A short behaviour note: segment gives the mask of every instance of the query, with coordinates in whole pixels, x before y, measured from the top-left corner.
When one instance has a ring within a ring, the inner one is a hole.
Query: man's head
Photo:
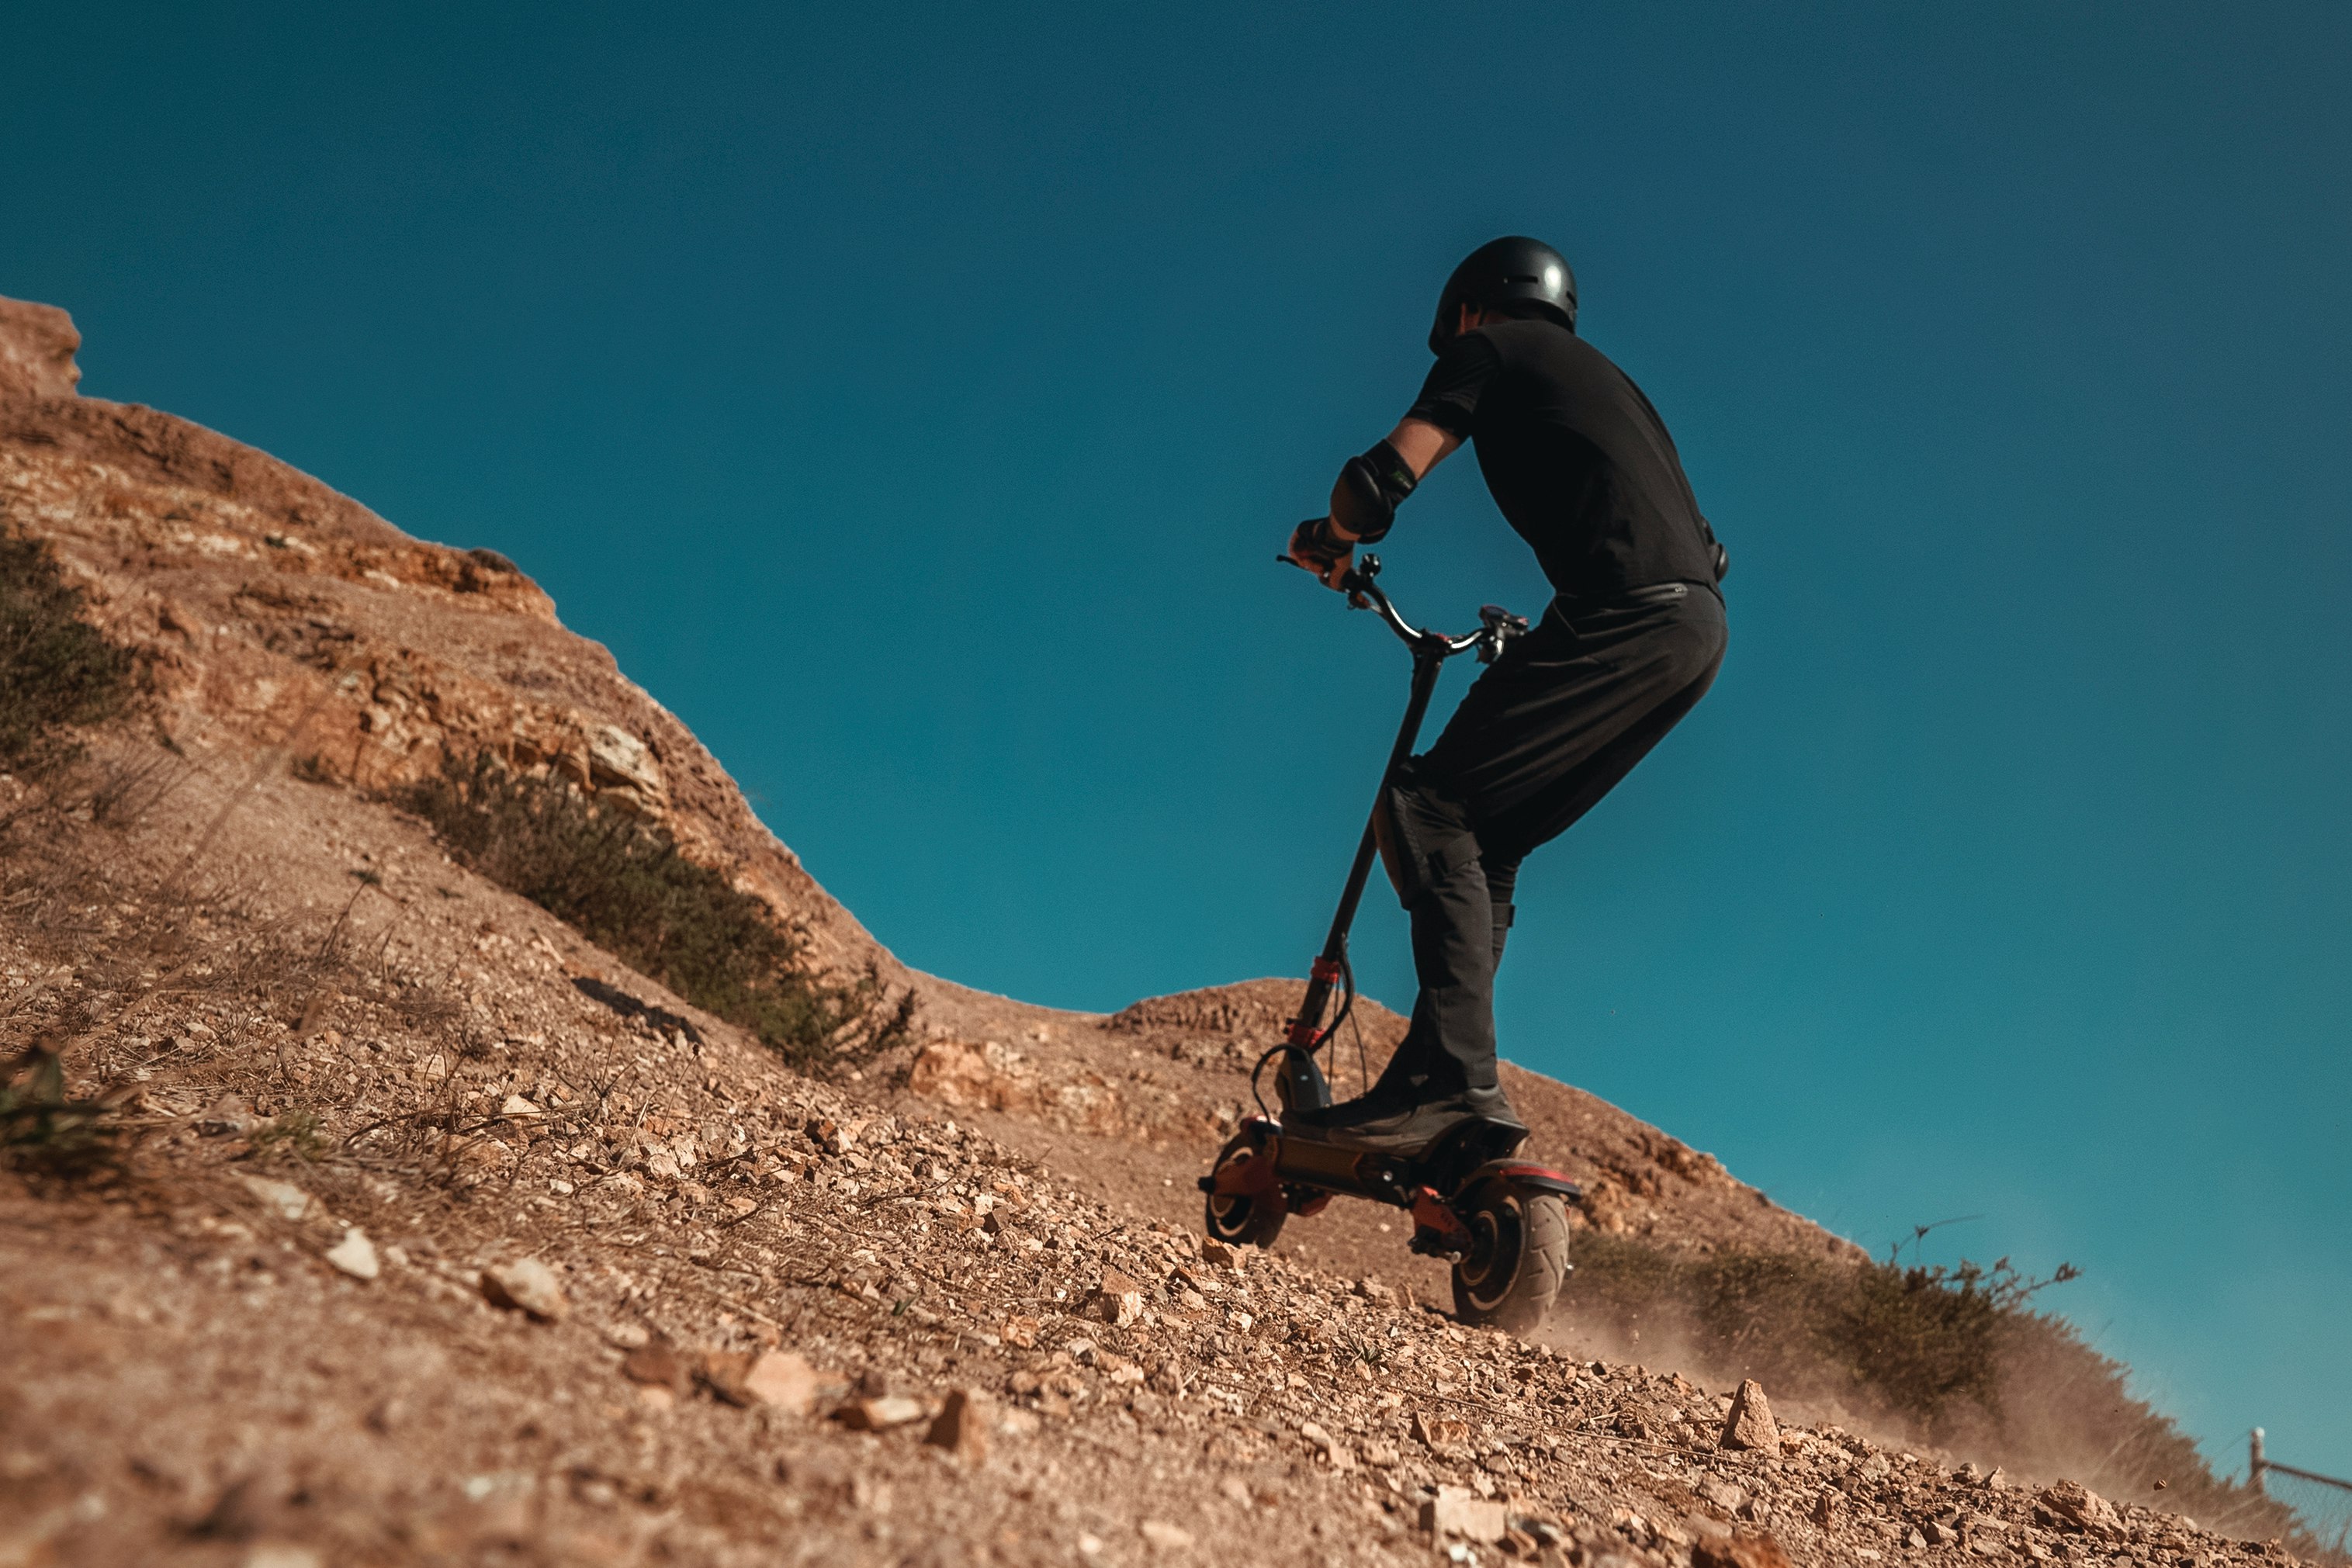
[[[1454,269],[1441,295],[1430,339],[1431,351],[1439,353],[1458,334],[1490,319],[1538,317],[1553,320],[1573,332],[1577,308],[1575,278],[1563,256],[1543,242],[1522,236],[1505,236],[1477,248]]]

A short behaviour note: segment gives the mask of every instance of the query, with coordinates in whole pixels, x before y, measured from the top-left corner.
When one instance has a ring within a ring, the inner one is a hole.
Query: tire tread
[[[1454,1281],[1456,1312],[1464,1321],[1487,1322],[1515,1333],[1526,1333],[1540,1325],[1555,1302],[1568,1270],[1570,1231],[1563,1200],[1556,1193],[1522,1191],[1519,1195],[1525,1234],[1519,1264],[1508,1291],[1491,1312],[1481,1312],[1475,1307],[1456,1271]]]

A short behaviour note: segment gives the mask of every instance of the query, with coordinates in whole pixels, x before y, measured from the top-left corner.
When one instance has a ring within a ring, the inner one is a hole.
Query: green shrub
[[[67,1092],[61,1061],[53,1049],[36,1043],[0,1071],[0,1155],[12,1165],[54,1176],[83,1176],[112,1166],[116,1154],[114,1132],[100,1103],[73,1099]]]
[[[41,541],[0,531],[0,768],[22,769],[60,760],[71,751],[55,735],[63,725],[96,723],[120,710],[131,688],[131,658],[80,618],[84,596],[61,580],[57,564]]]
[[[734,888],[720,873],[686,859],[667,834],[612,809],[600,807],[564,782],[515,772],[485,754],[468,765],[450,761],[440,774],[402,793],[398,801],[432,823],[454,859],[556,915],[635,967],[696,1005],[747,1030],[798,1066],[814,1069],[867,1057],[904,1036],[910,1002],[890,1004],[872,973],[849,985],[829,981],[813,973],[802,935],[780,924],[765,902]]]

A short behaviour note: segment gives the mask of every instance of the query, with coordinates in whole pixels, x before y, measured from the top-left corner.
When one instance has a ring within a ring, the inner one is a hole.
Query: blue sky
[[[1461,252],[1499,232],[1549,236],[1579,267],[1586,332],[1653,396],[1733,558],[1730,655],[1714,695],[1601,810],[1529,862],[1499,1007],[1506,1048],[1714,1151],[1781,1200],[1873,1245],[1954,1214],[1927,1253],[2087,1269],[2054,1300],[2230,1465],[2258,1422],[2279,1458],[2352,1474],[2347,1013],[2352,996],[2352,636],[2342,452],[2352,416],[2352,130],[2341,109],[2352,18],[2341,6],[1559,6],[1443,17],[1423,7],[410,8],[336,18],[310,7],[49,7],[12,19],[0,292],[66,305],[87,334],[85,391],[180,412],[295,461],[422,536],[508,551],[713,747],[823,881],[908,961],[982,988],[1075,1008],[1302,967],[1317,941],[1403,687],[1402,651],[1270,556],[1417,387],[1434,289]],[[1489,599],[1537,610],[1543,583],[1462,461],[1423,488],[1383,555],[1407,610],[1451,624]],[[1374,907],[1357,944],[1369,990],[1410,1000],[1401,916]]]

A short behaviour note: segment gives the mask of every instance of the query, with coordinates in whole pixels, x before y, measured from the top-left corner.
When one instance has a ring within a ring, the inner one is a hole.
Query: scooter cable
[[[1342,987],[1342,1003],[1329,1023],[1307,1049],[1310,1056],[1319,1052],[1336,1035],[1340,1027],[1350,1018],[1357,990],[1352,977],[1352,967],[1343,938],[1338,963]]]
[[[1286,1050],[1293,1049],[1286,1042],[1270,1049],[1261,1056],[1254,1066],[1250,1077],[1250,1084],[1254,1099],[1262,1116],[1274,1120],[1278,1120],[1265,1101],[1260,1086],[1260,1079],[1265,1066]]]
[[[1260,1083],[1265,1066],[1286,1051],[1299,1048],[1311,1059],[1320,1052],[1351,1015],[1356,994],[1351,965],[1343,941],[1338,962],[1342,985],[1342,1001],[1337,1013],[1327,1026],[1304,1048],[1295,1047],[1286,1040],[1269,1048],[1254,1064],[1250,1077],[1253,1098],[1262,1114],[1273,1119],[1273,1113],[1265,1102]],[[1360,1076],[1366,1071],[1360,1061]]]

